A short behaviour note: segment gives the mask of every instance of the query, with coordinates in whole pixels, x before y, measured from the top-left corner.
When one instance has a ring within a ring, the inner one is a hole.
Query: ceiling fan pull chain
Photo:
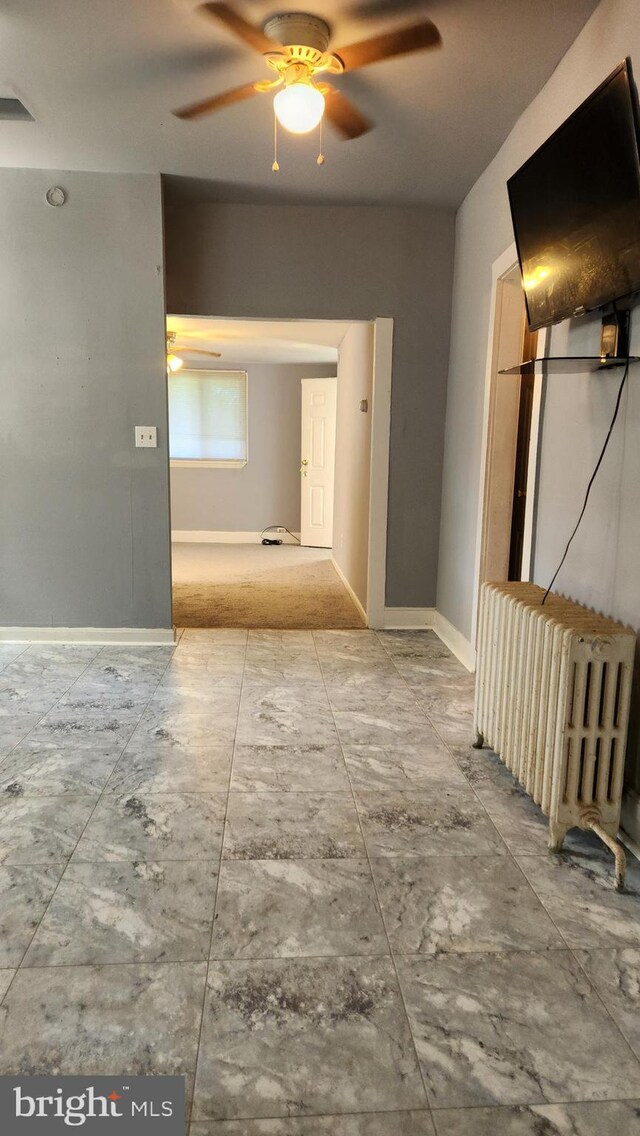
[[[280,168],[277,159],[277,130],[278,122],[276,114],[274,108],[274,160],[272,166],[272,172],[278,172]]]
[[[323,153],[323,118],[321,118],[319,125],[319,153],[317,159],[317,164],[320,166],[325,163],[325,157]]]

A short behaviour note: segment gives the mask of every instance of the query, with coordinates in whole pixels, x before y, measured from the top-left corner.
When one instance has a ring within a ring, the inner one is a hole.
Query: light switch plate
[[[154,426],[135,426],[135,444],[136,448],[157,448],[157,428]]]

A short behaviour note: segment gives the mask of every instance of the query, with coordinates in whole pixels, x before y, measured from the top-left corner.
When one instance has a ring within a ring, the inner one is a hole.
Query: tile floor
[[[1,1072],[176,1073],[186,1076],[192,1136],[636,1136],[640,1130],[640,863],[631,861],[626,894],[613,892],[609,859],[593,841],[572,833],[561,858],[546,853],[546,823],[494,755],[469,750],[473,681],[431,632],[254,632],[186,631],[176,648],[0,645],[0,1066]]]

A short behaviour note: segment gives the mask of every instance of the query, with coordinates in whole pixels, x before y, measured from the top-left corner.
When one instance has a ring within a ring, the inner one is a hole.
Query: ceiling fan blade
[[[339,49],[334,52],[343,63],[346,71],[354,70],[373,63],[398,56],[439,46],[442,42],[440,34],[435,26],[429,19],[418,24],[395,30]]]
[[[254,84],[246,84],[223,93],[197,102],[171,112],[179,119],[187,120],[200,117],[224,108],[251,97],[257,93]]]
[[[221,353],[202,349],[193,347],[183,347],[175,346],[173,350],[179,355],[181,354],[190,353],[218,358],[221,358]]]
[[[348,141],[359,137],[369,131],[372,127],[372,123],[338,90],[329,84],[323,84],[328,91],[325,103],[325,116],[334,128]]]
[[[254,25],[245,20],[235,9],[224,3],[212,3],[201,4],[201,11],[207,14],[222,24],[237,37],[260,53],[271,52],[277,49],[277,45],[264,34],[261,28]]]

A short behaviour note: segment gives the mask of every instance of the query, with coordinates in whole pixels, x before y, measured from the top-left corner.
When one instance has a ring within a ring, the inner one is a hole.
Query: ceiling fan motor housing
[[[267,21],[264,27],[265,34],[277,44],[289,47],[300,47],[309,49],[320,56],[326,53],[329,44],[330,32],[328,24],[320,18],[310,14],[293,12],[277,15]]]

